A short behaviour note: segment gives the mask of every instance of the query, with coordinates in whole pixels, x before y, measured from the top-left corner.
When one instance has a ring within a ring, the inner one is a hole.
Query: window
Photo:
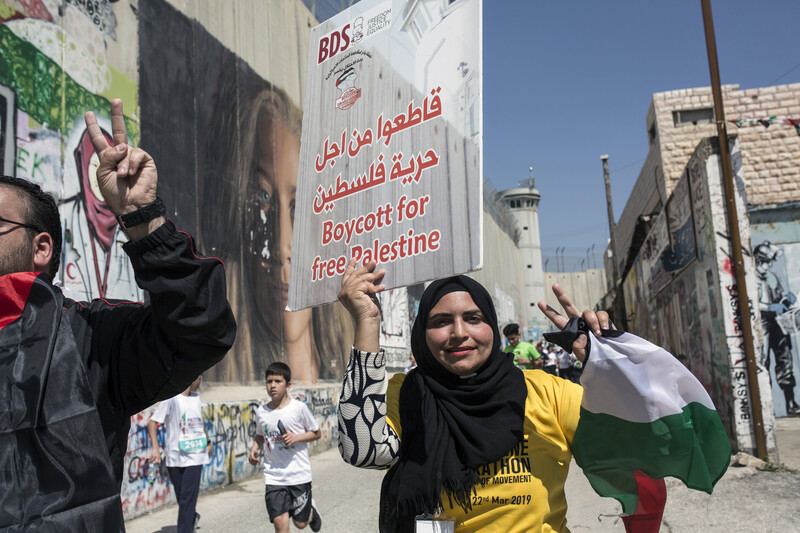
[[[536,306],[535,305],[535,303],[531,302],[529,305],[532,307]]]
[[[656,127],[654,122],[650,127],[648,130],[648,134],[649,142],[651,145],[655,143],[657,136],[657,132]]]
[[[714,115],[713,108],[700,108],[702,109],[681,110],[673,111],[674,126],[678,127],[682,126],[704,124],[711,124],[714,120]]]
[[[524,230],[528,230],[528,226],[524,226],[523,229]]]
[[[527,267],[529,269],[533,268],[532,267],[532,265],[528,264]]]

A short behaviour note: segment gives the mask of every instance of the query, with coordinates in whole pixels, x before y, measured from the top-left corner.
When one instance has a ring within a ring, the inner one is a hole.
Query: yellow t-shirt
[[[523,440],[503,459],[479,468],[477,474],[487,481],[484,486],[476,485],[477,493],[472,496],[472,510],[467,514],[458,506],[450,510],[447,496],[443,493],[444,513],[456,517],[456,533],[481,532],[511,533],[518,532],[560,532],[569,531],[566,526],[566,502],[564,487],[571,459],[571,443],[578,422],[582,390],[580,386],[538,370],[524,371],[527,387],[527,397]],[[389,380],[387,395],[387,422],[402,439],[399,411],[399,394],[405,375],[397,374]]]

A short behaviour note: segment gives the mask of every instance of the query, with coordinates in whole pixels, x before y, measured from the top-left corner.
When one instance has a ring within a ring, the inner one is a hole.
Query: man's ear
[[[44,272],[48,270],[50,262],[52,258],[53,248],[53,243],[51,235],[45,232],[35,236],[33,242],[33,256],[34,270],[37,272]]]

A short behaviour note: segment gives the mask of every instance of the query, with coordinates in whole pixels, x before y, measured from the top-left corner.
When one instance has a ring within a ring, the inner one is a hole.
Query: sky
[[[531,165],[540,195],[539,216],[543,261],[547,271],[556,271],[555,248],[564,246],[565,270],[578,270],[583,266],[600,266],[609,235],[601,155],[608,154],[615,222],[619,219],[648,151],[645,118],[653,93],[679,89],[711,86],[700,0],[483,0],[484,93],[484,175],[497,190],[512,188],[528,178]],[[722,84],[738,84],[741,89],[800,82],[800,39],[795,28],[800,20],[800,0],[711,0]],[[352,0],[316,0],[319,10],[335,11],[350,4]]]
[[[592,244],[597,255],[585,261],[599,267],[609,234],[601,155],[608,154],[615,222],[619,219],[648,151],[645,118],[653,93],[686,88],[711,86],[700,0],[570,0],[484,0],[484,174],[498,190],[507,189],[528,178],[530,165],[541,196],[539,214],[543,261],[549,271],[555,271],[555,250],[563,245],[566,270],[579,270]],[[745,89],[800,82],[800,41],[794,28],[800,20],[800,0],[712,0],[721,82]]]

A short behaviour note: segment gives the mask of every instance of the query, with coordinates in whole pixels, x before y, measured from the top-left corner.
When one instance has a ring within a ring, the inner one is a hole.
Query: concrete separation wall
[[[262,474],[263,462],[254,467],[248,463],[248,454],[256,432],[255,411],[263,400],[253,399],[234,401],[215,401],[203,404],[203,418],[212,446],[210,462],[203,468],[201,480],[201,492],[217,489],[234,482]],[[132,416],[125,459],[121,497],[124,515],[127,520],[176,502],[164,460],[160,466],[149,463],[152,447],[147,432],[147,424],[154,410],[154,406]],[[293,398],[302,401],[308,406],[320,426],[321,438],[310,445],[309,454],[316,454],[338,445],[338,407],[340,384],[327,384],[305,388],[291,388],[289,395]],[[158,432],[159,445],[162,449],[162,460],[165,437],[164,427],[160,426]],[[151,484],[147,479],[150,468],[157,468],[156,478]]]
[[[721,175],[721,165],[715,139],[704,139],[697,147],[684,172],[665,204],[665,209],[656,219],[623,283],[628,326],[632,332],[667,349],[691,370],[708,391],[723,421],[734,449],[754,454],[755,444],[751,417],[753,400],[749,393],[745,363],[742,318],[737,298],[738,290],[731,266],[731,250]],[[738,139],[731,140],[731,157],[735,176],[736,200],[742,243],[749,248],[750,229],[745,208],[744,181]],[[761,365],[759,371],[760,402],[770,457],[775,453],[774,420],[768,375]],[[757,327],[760,317],[758,307],[751,304],[757,297],[755,268],[751,254],[747,253],[744,259],[751,320],[755,327],[754,352],[760,353],[762,339]]]

